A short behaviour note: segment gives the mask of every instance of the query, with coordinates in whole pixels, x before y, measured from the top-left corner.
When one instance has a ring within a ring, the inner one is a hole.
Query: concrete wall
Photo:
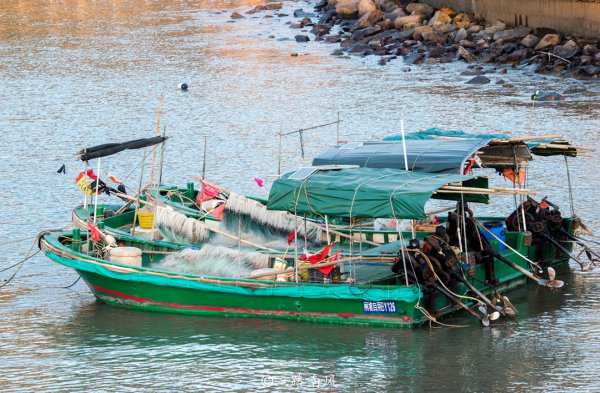
[[[462,11],[470,13],[478,13],[484,16],[487,22],[492,22],[499,19],[511,25],[518,24],[526,25],[530,27],[548,27],[563,33],[569,33],[589,37],[600,37],[600,0],[421,0],[421,2],[429,4],[437,8],[447,5],[458,11]]]

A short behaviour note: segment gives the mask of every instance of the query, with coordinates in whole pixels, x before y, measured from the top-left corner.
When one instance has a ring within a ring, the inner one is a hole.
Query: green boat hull
[[[78,272],[97,299],[112,306],[133,308],[149,311],[211,316],[240,317],[257,317],[344,324],[359,324],[375,326],[406,327],[422,325],[430,320],[419,310],[423,303],[423,295],[417,286],[407,287],[398,282],[381,285],[349,285],[345,283],[330,283],[284,282],[190,276],[151,269],[153,255],[145,252],[143,256],[143,267],[139,268],[114,263],[91,257],[79,251],[79,245],[62,243],[58,236],[45,235],[41,241],[51,247],[42,247],[49,258]],[[496,260],[494,269],[499,282],[496,289],[502,293],[523,284],[526,278],[523,274]],[[435,311],[441,316],[457,311],[459,307],[442,296],[438,296],[435,303]],[[482,265],[477,265],[472,283],[484,292],[490,293],[492,289],[484,285],[485,273]],[[129,237],[130,245],[135,245],[146,251],[157,251],[157,243]],[[525,234],[513,233],[511,241],[520,252],[526,252],[528,247],[524,244]],[[510,251],[503,255],[521,266],[526,267],[526,262]],[[181,248],[164,242],[159,251],[175,251]],[[467,288],[460,284],[453,290],[458,293],[467,293]]]

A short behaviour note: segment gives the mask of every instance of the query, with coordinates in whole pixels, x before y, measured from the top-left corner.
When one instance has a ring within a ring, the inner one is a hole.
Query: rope
[[[66,286],[61,287],[59,288],[67,289],[73,287],[81,278],[81,276],[79,276],[76,280],[76,281],[71,284],[72,285]]]
[[[18,265],[17,269],[15,271],[10,278],[6,280],[6,282],[1,285],[0,284],[0,288],[2,288],[10,283],[14,278],[20,270],[26,261],[30,259],[42,251],[40,250],[39,250],[33,254],[31,254],[31,252],[38,241],[39,235],[37,235],[35,240],[28,251],[24,259],[15,265],[11,266],[12,267]],[[2,270],[4,271],[9,269],[9,268]]]
[[[35,236],[31,236],[23,238],[18,239],[14,239],[10,240],[0,243],[0,246],[3,246],[7,244],[16,243],[31,239],[36,238],[37,236],[37,235]]]

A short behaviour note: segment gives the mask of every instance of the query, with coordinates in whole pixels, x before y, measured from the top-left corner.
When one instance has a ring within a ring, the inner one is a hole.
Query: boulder
[[[422,17],[418,15],[410,15],[408,16],[404,16],[396,18],[394,22],[394,27],[399,30],[403,29],[406,26],[414,23],[418,23],[420,25],[422,22]]]
[[[230,16],[231,19],[240,19],[245,18],[244,16],[237,12],[233,12]]]
[[[464,40],[468,37],[468,33],[467,32],[464,28],[460,28],[456,33],[454,39],[454,43],[459,43]]]
[[[534,49],[536,50],[540,50],[545,49],[556,46],[560,43],[560,36],[557,34],[545,34],[540,40],[537,44]]]
[[[458,27],[456,25],[452,24],[448,24],[440,26],[439,27],[438,31],[443,34],[448,34],[458,30]]]
[[[470,34],[474,34],[478,33],[484,29],[484,27],[480,25],[471,25],[467,30],[468,33]]]
[[[321,24],[326,24],[331,21],[333,17],[337,15],[336,7],[331,9],[327,10],[320,18],[318,23]]]
[[[419,64],[423,62],[424,58],[425,57],[423,53],[413,52],[403,58],[405,64]]]
[[[598,53],[598,49],[596,46],[589,44],[587,44],[583,47],[582,52],[585,55],[591,56],[595,56],[596,53]]]
[[[296,35],[295,38],[296,42],[306,42],[310,41],[309,37],[306,35]]]
[[[453,22],[460,30],[460,28],[464,29],[468,28],[471,23],[471,20],[469,15],[465,13],[460,13],[453,18]]]
[[[466,84],[475,84],[479,85],[484,84],[488,84],[491,82],[490,79],[482,75],[478,75],[480,76],[475,76],[475,77],[466,82]]]
[[[564,45],[558,45],[554,48],[553,53],[555,55],[565,59],[570,59],[574,57],[578,53],[580,49],[576,42],[572,40],[568,40]]]
[[[438,11],[450,17],[452,17],[457,14],[455,10],[447,6],[444,6]]]
[[[585,66],[593,64],[593,57],[588,55],[582,55],[580,59],[579,67],[580,66]]]
[[[429,21],[428,25],[433,26],[439,26],[453,22],[452,21],[452,20],[448,14],[444,13],[440,10],[441,11],[437,11],[434,15]]]
[[[497,20],[494,24],[484,29],[483,32],[493,35],[498,32],[502,31],[506,29],[506,25],[503,21]]]
[[[466,48],[474,49],[478,46],[473,42],[468,40],[460,40],[458,44],[463,47]]]
[[[394,22],[390,19],[385,19],[385,20],[379,23],[378,23],[384,31],[385,30],[389,30],[394,28]]]
[[[589,65],[581,68],[580,69],[581,72],[589,76],[595,76],[600,75],[600,66]]]
[[[359,12],[358,8],[359,4],[359,0],[339,0],[336,5],[335,8],[336,13],[343,19],[355,19]]]
[[[462,46],[459,46],[457,53],[458,57],[463,59],[468,62],[470,62],[475,61],[475,57],[467,50]]]
[[[446,42],[446,36],[443,34],[439,32],[434,31],[430,31],[428,32],[423,32],[422,35],[423,39],[426,41],[432,42],[438,44],[444,45]]]
[[[594,61],[598,64],[600,64],[600,52],[598,52],[594,57]]]
[[[282,9],[282,4],[280,3],[268,3],[264,5],[264,10],[278,10]]]
[[[524,37],[521,41],[521,45],[522,45],[528,48],[533,48],[537,45],[540,40],[537,36],[532,34],[528,34],[528,35]]]
[[[479,61],[483,63],[491,63],[495,61],[495,60],[498,56],[499,55],[493,52],[486,51],[482,53],[479,58]]]
[[[360,17],[356,23],[355,28],[358,29],[364,29],[372,26],[378,21],[382,18],[383,14],[380,10],[377,9],[375,10],[367,13]]]
[[[422,34],[426,32],[430,32],[433,31],[433,27],[426,25],[424,26],[420,26],[415,28],[414,31],[413,36],[412,34],[413,39],[418,40],[423,40],[423,36]]]
[[[325,36],[325,42],[330,43],[337,43],[341,42],[341,37],[336,35]]]
[[[507,56],[507,62],[517,64],[519,63],[527,57],[527,50],[525,49],[518,49],[516,50],[515,50]]]
[[[360,0],[358,4],[358,15],[362,17],[363,16],[371,12],[378,11],[379,11],[379,9],[373,0]]]
[[[439,58],[441,57],[447,52],[445,48],[440,46],[436,46],[429,51],[429,57],[432,58]]]
[[[423,17],[424,18],[429,18],[433,13],[433,8],[430,6],[426,4],[422,3],[411,3],[406,6],[406,11],[414,15],[419,15]]]
[[[528,27],[519,27],[512,29],[499,31],[493,34],[493,38],[495,41],[502,40],[502,42],[513,42],[521,40],[526,37],[530,33],[531,29]]]
[[[321,36],[327,34],[329,34],[330,30],[330,28],[328,25],[322,24],[317,24],[311,29],[311,33],[317,36]]]

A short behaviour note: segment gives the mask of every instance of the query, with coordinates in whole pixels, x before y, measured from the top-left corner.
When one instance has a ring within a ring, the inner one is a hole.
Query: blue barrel
[[[481,231],[486,238],[491,241],[494,240],[499,239],[506,244],[506,234],[503,222],[499,221],[490,221],[483,224],[485,228],[486,228],[495,235],[493,236],[488,232],[484,230]],[[498,240],[498,251],[502,251],[507,247]]]

